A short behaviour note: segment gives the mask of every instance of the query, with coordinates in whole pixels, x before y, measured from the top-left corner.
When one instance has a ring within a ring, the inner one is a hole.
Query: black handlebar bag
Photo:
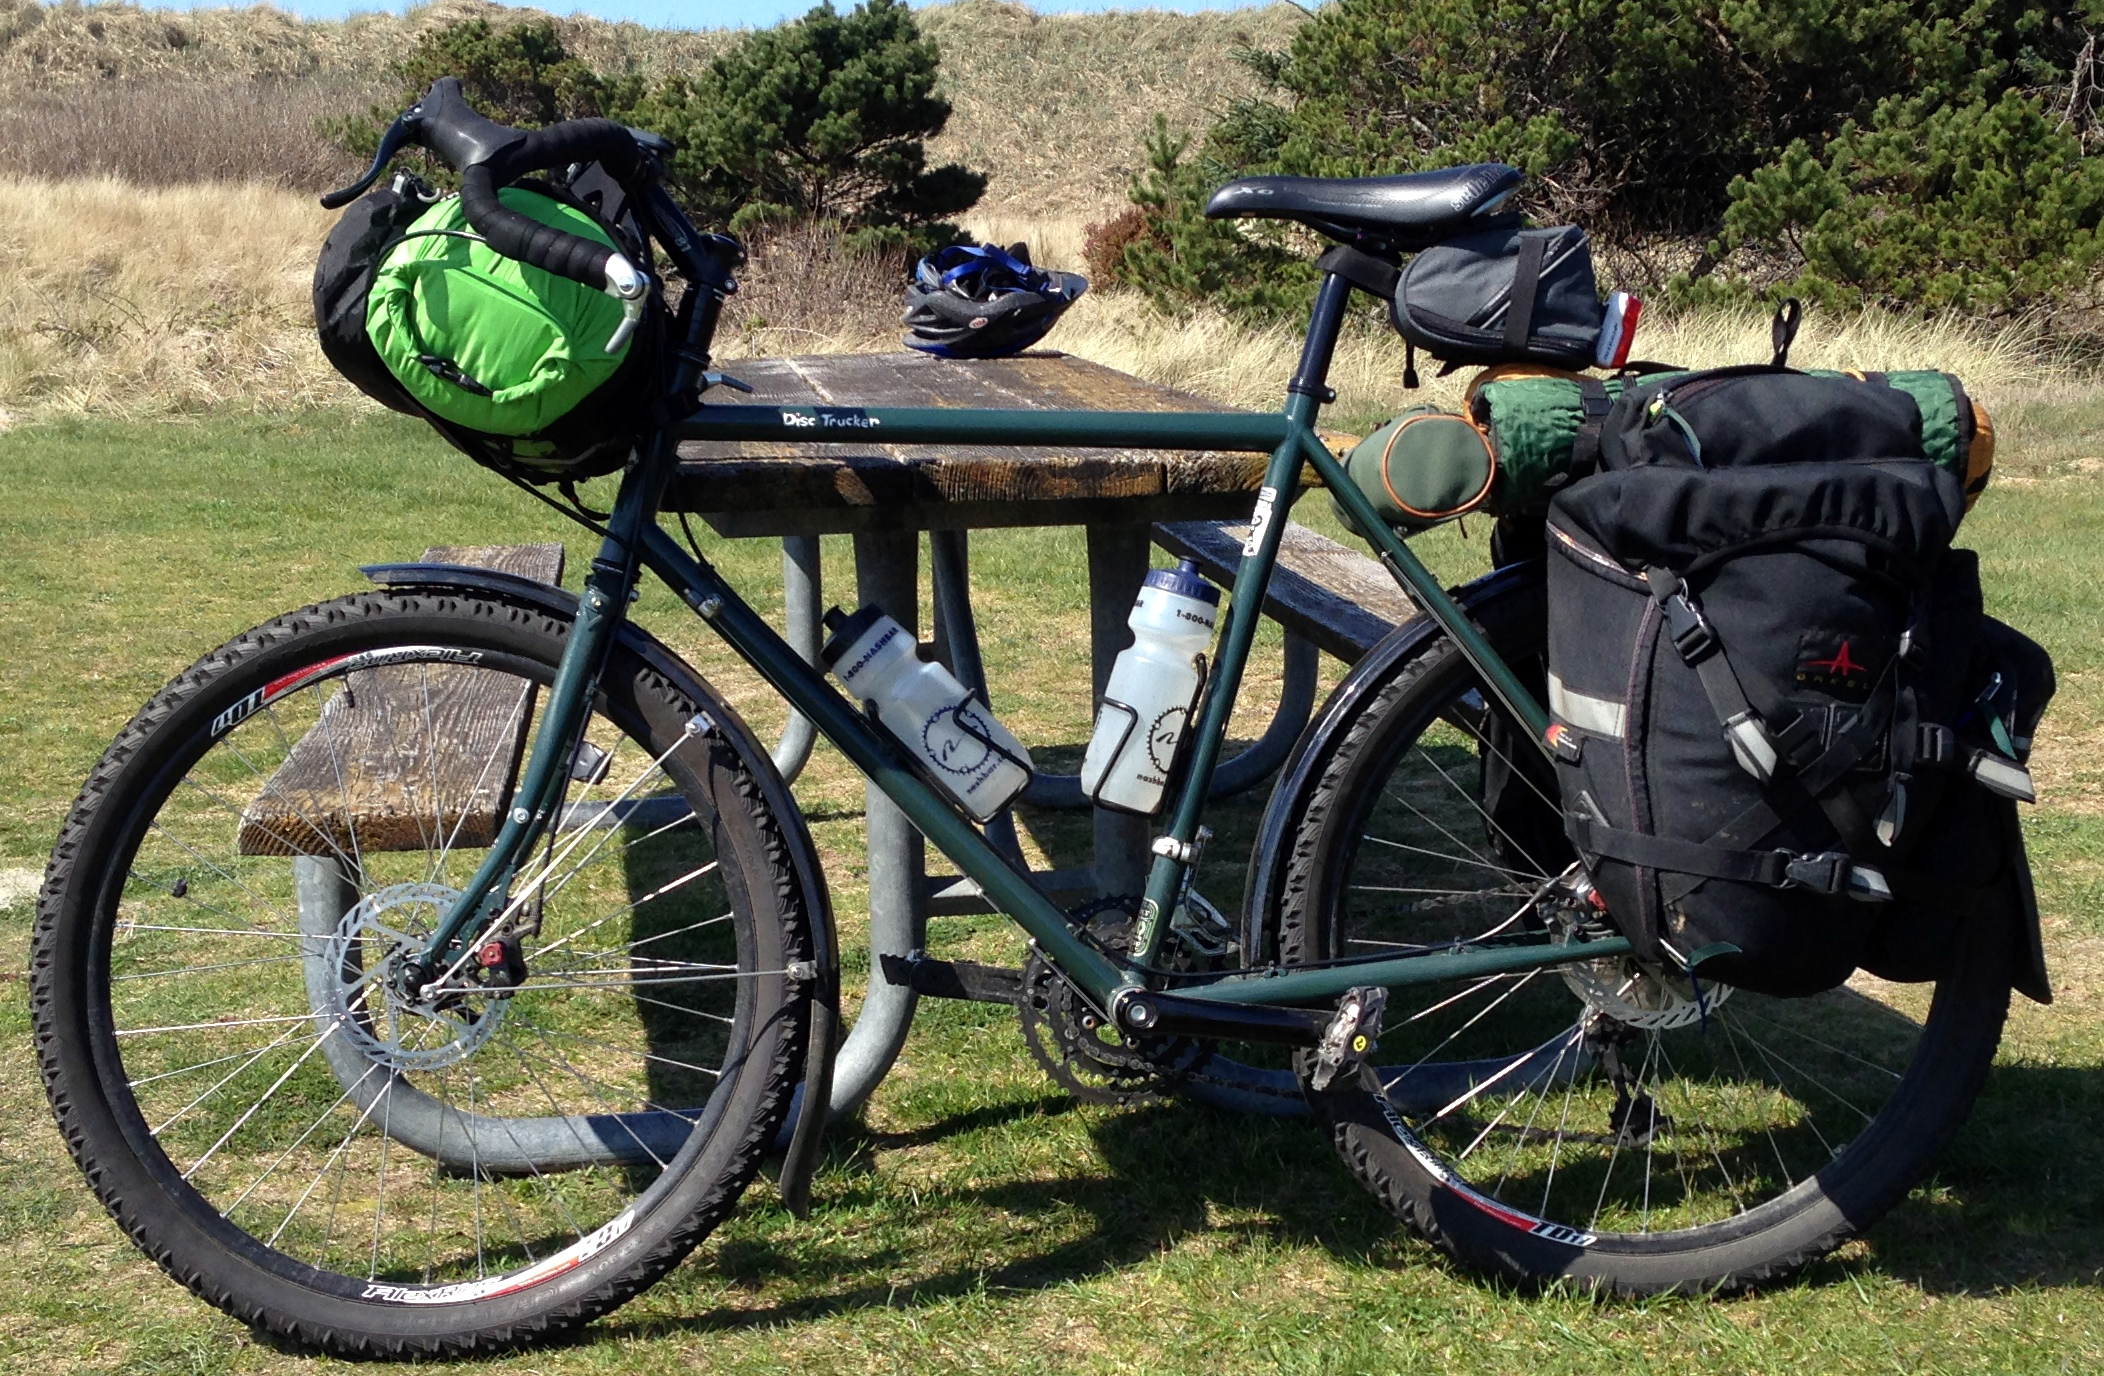
[[[645,411],[654,374],[662,304],[653,294],[638,330],[609,351],[621,306],[606,294],[498,253],[467,224],[459,198],[439,196],[405,173],[351,204],[325,243],[317,265],[313,298],[323,353],[362,391],[394,409],[421,416],[471,457],[503,472],[537,482],[575,480],[614,471],[624,464]],[[498,191],[502,205],[545,225],[639,256],[635,227],[602,218],[593,204],[547,182],[528,181]]]
[[[1982,619],[1976,559],[1950,546],[1964,511],[1962,484],[1921,453],[1919,416],[1903,393],[1851,380],[1748,368],[1628,389],[1607,418],[1602,471],[1557,496],[1549,514],[1550,709],[1567,834],[1639,956],[1707,979],[1787,997],[1834,987],[1861,965],[1897,979],[1937,978],[1961,923],[2022,862],[2011,800],[2031,793],[2022,754],[2051,687],[2049,662],[2019,634]]]

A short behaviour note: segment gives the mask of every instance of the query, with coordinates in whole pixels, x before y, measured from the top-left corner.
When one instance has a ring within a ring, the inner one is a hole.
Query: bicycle
[[[839,964],[824,877],[795,803],[761,743],[700,675],[625,614],[643,572],[658,576],[1028,934],[1049,1001],[1099,1027],[1092,1052],[1167,1089],[1195,1062],[1284,1047],[1303,1091],[1349,1167],[1389,1210],[1465,1263],[1518,1280],[1633,1294],[1747,1285],[1788,1271],[1874,1220],[1906,1192],[1961,1123],[1994,1055],[2013,977],[2014,894],[1966,929],[1967,957],[1933,990],[1775,1001],[1638,964],[1562,839],[1543,743],[1544,596],[1539,561],[1515,563],[1449,595],[1350,484],[1313,430],[1347,301],[1402,255],[1465,232],[1519,182],[1496,165],[1359,182],[1237,183],[1215,208],[1287,218],[1332,237],[1301,357],[1279,414],[1135,414],[699,404],[643,434],[606,518],[571,511],[603,537],[580,596],[487,570],[408,564],[367,569],[375,588],[280,616],[207,654],[148,702],[95,767],[60,834],[39,904],[32,970],[36,1042],[51,1102],[71,1152],[118,1223],[177,1281],[248,1324],[334,1351],[394,1355],[496,1348],[586,1323],[659,1279],[728,1215],[801,1096],[821,1106],[839,1014]],[[1270,455],[1212,667],[1137,912],[1062,911],[927,780],[899,746],[800,657],[656,515],[680,439],[849,439],[876,428],[891,442],[1198,448]],[[1315,469],[1423,612],[1352,670],[1280,774],[1251,866],[1241,939],[1228,947],[1191,936],[1189,879],[1207,840],[1201,814],[1303,465]],[[601,120],[520,134],[434,93],[391,128],[365,185],[409,142],[437,151],[486,190],[531,169],[621,153],[636,215],[687,286],[671,325],[664,398],[697,397],[740,248],[692,227],[652,171],[663,144]],[[824,1114],[803,1112],[787,1147],[783,1188],[794,1206],[810,1181]],[[598,288],[618,276],[554,237],[518,255]],[[350,814],[349,774],[393,780],[387,832]],[[505,704],[497,732],[452,729],[465,699]]]

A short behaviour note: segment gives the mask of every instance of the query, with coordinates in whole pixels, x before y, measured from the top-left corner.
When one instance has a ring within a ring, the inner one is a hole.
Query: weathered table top
[[[688,441],[680,446],[680,471],[665,502],[669,509],[699,512],[721,535],[750,536],[1001,526],[1129,523],[1246,517],[1268,461],[1262,454],[1076,448]],[[728,399],[765,404],[1216,412],[1228,409],[1191,394],[1148,383],[1114,369],[1056,352],[1036,351],[1000,360],[950,360],[912,352],[745,360],[725,364],[727,371],[754,387],[754,396]]]

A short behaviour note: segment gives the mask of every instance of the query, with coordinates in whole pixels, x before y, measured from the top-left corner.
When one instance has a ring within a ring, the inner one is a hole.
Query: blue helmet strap
[[[938,285],[945,288],[956,287],[970,295],[991,295],[1000,291],[1043,290],[1049,283],[1049,275],[994,245],[954,245],[923,260],[923,268],[933,268],[938,274]],[[966,280],[975,277],[982,280],[974,282]]]

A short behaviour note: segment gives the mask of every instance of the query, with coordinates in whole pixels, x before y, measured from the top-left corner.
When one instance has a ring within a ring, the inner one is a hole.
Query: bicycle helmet
[[[1044,338],[1061,313],[1087,290],[1087,280],[1078,274],[1046,271],[1030,264],[1027,246],[1019,243],[1005,250],[993,245],[954,245],[920,259],[906,291],[905,344],[911,348],[944,357],[975,358],[1010,356]]]

